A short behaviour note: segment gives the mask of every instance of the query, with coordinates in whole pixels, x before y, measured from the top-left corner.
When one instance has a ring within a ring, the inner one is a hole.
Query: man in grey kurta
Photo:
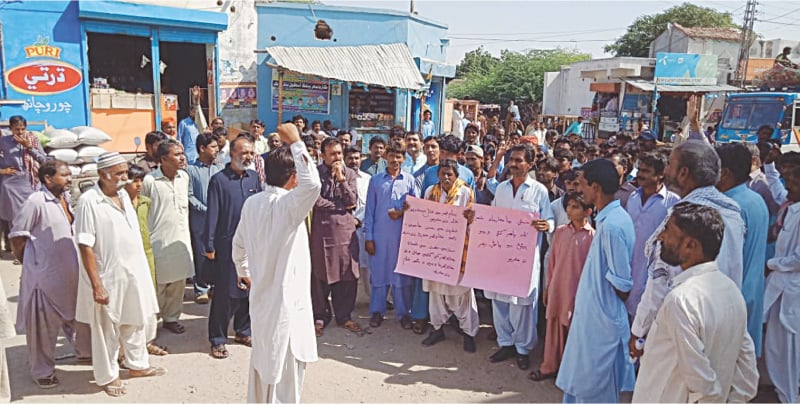
[[[183,294],[185,285],[185,279],[193,275],[193,259],[191,246],[188,211],[189,175],[185,172],[186,160],[181,144],[174,140],[170,139],[163,142],[158,146],[157,155],[161,167],[145,177],[141,194],[150,198],[152,202],[147,222],[151,233],[151,242],[156,270],[157,294],[160,314],[163,319],[164,328],[180,335],[186,330],[178,321],[182,311]]]
[[[322,189],[312,211],[311,240],[311,259],[312,263],[311,288],[313,310],[317,335],[321,335],[322,330],[331,320],[334,315],[338,325],[354,332],[362,332],[361,327],[350,318],[356,299],[359,270],[358,262],[359,250],[356,232],[356,220],[352,213],[355,209],[358,202],[356,172],[344,166],[342,145],[337,138],[326,138],[321,145],[323,163],[318,166]],[[333,311],[328,300],[330,295],[332,301]]]
[[[31,194],[39,189],[39,180],[35,174],[36,167],[47,160],[47,156],[38,142],[36,136],[27,131],[27,123],[22,116],[13,116],[9,118],[12,135],[0,136],[0,175],[2,175],[2,182],[0,182],[0,219],[10,223],[19,212],[23,204]]]
[[[216,159],[219,149],[216,139],[209,134],[200,133],[197,137],[195,143],[198,150],[198,158],[185,168],[190,177],[189,196],[189,220],[192,246],[194,253],[194,266],[195,272],[194,281],[195,303],[205,304],[209,301],[208,292],[209,286],[202,281],[200,273],[205,261],[204,235],[207,212],[207,199],[209,183],[212,176],[223,169],[225,165],[217,163]]]
[[[73,216],[68,196],[71,178],[69,169],[66,163],[56,160],[44,163],[37,173],[42,185],[40,191],[31,194],[14,219],[10,237],[14,254],[23,263],[17,317],[17,329],[26,335],[31,376],[41,388],[50,388],[58,385],[58,380],[55,376],[55,349],[59,331],[63,330],[69,341],[75,345],[76,353],[79,358],[91,357],[90,332],[88,325],[75,323],[75,315],[79,270],[77,251],[73,239]]]

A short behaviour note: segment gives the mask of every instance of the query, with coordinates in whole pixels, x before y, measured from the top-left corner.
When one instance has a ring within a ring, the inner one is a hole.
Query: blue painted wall
[[[258,3],[257,7],[258,19],[258,48],[263,49],[272,46],[313,46],[317,47],[373,45],[393,43],[405,43],[409,48],[413,57],[422,57],[444,62],[447,48],[441,46],[441,39],[447,37],[447,26],[396,11],[313,5],[313,10],[306,4],[274,3]],[[341,96],[332,96],[330,114],[303,114],[309,121],[330,119],[335,127],[348,127],[348,87],[344,83]],[[258,54],[258,94],[271,95],[272,69],[266,66],[267,54]],[[407,129],[411,127],[410,117],[405,117],[406,105],[411,102],[407,91],[394,91],[397,98],[396,121],[404,122]],[[333,40],[323,41],[314,38],[313,32],[317,19],[324,19],[334,31]],[[265,121],[268,127],[273,127],[277,122],[277,112],[272,111],[270,102],[260,102],[258,108],[259,118]],[[291,119],[292,113],[284,113],[283,120]],[[441,108],[434,108],[437,117],[441,112]]]
[[[77,2],[63,1],[27,1],[23,2],[0,2],[0,22],[2,26],[3,42],[2,51],[5,59],[4,74],[21,65],[34,62],[46,64],[53,62],[61,62],[74,66],[82,74],[82,54]],[[76,87],[60,93],[48,95],[38,95],[34,93],[24,93],[14,88],[6,81],[4,75],[0,92],[0,99],[23,101],[23,105],[8,105],[0,106],[0,120],[6,120],[13,115],[23,115],[29,121],[46,121],[51,125],[57,127],[72,127],[86,124],[88,115],[84,90],[86,78]],[[60,57],[27,57],[25,48],[45,40],[49,46],[60,48]],[[47,83],[37,83],[37,87],[46,88]],[[31,129],[42,129],[33,124]]]

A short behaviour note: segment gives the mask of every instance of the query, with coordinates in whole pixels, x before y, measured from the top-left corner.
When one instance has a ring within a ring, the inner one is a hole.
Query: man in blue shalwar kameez
[[[387,166],[385,171],[372,176],[368,189],[364,221],[365,231],[365,249],[369,255],[371,291],[370,296],[371,327],[378,327],[382,323],[386,308],[386,299],[391,286],[395,310],[403,328],[411,329],[411,307],[413,296],[413,277],[394,273],[398,257],[402,226],[403,205],[407,196],[419,196],[416,182],[412,174],[401,172],[401,166],[405,158],[405,150],[401,145],[391,144],[387,149],[385,155]]]
[[[619,186],[619,178],[613,163],[604,159],[589,161],[581,169],[579,189],[587,203],[593,204],[598,212],[596,219],[597,230],[588,254],[579,283],[572,322],[556,384],[564,393],[563,402],[618,402],[620,391],[632,391],[634,384],[634,368],[629,361],[628,342],[629,333],[627,312],[624,301],[632,287],[631,269],[630,265],[635,239],[634,227],[631,219],[614,196]]]
[[[750,179],[750,167],[745,163],[752,155],[744,143],[730,143],[719,147],[717,151],[721,162],[721,175],[716,187],[722,193],[735,201],[741,209],[741,214],[744,224],[743,272],[741,290],[747,307],[747,329],[753,341],[757,358],[761,356],[761,351],[763,324],[763,312],[765,281],[764,269],[766,264],[767,242],[770,221],[768,208],[766,203],[760,195],[747,186]]]

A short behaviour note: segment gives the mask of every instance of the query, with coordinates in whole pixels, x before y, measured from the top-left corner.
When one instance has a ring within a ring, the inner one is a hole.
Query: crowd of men
[[[462,336],[464,352],[475,353],[479,323],[477,299],[491,301],[490,337],[499,347],[488,360],[495,363],[513,359],[518,369],[530,370],[530,352],[542,338],[545,360],[529,374],[533,382],[554,378],[566,401],[618,402],[620,391],[634,391],[634,401],[747,401],[755,396],[758,384],[756,358],[762,355],[781,402],[797,402],[800,379],[800,318],[794,314],[800,301],[800,172],[800,153],[782,153],[768,126],[759,131],[759,144],[711,145],[694,124],[685,143],[660,145],[647,129],[634,140],[621,135],[602,144],[587,144],[578,128],[561,134],[540,124],[490,127],[467,124],[455,134],[426,136],[394,127],[387,138],[371,137],[367,156],[360,153],[357,134],[296,116],[267,136],[264,122],[252,120],[249,132],[230,139],[221,117],[201,131],[191,115],[177,124],[166,122],[170,133],[158,131],[146,135],[146,156],[131,163],[116,152],[98,157],[98,183],[82,193],[73,211],[67,163],[47,158],[21,117],[11,117],[11,135],[0,137],[0,219],[9,222],[10,247],[23,266],[16,326],[27,337],[31,378],[42,388],[56,387],[55,346],[59,330],[74,344],[78,360],[92,362],[96,384],[112,397],[127,392],[118,375],[122,367],[133,377],[162,376],[167,370],[149,365],[149,356],[169,353],[156,343],[158,324],[169,333],[185,333],[180,317],[186,279],[192,279],[196,304],[209,304],[208,337],[212,358],[227,359],[228,327],[233,320],[234,342],[253,347],[248,398],[254,401],[300,401],[305,364],[317,360],[316,341],[331,323],[363,336],[364,326],[353,318],[359,279],[369,297],[370,327],[380,327],[392,309],[400,326],[422,336],[424,347],[443,341],[448,323]],[[474,217],[474,203],[535,213],[531,224],[539,233],[531,280],[527,297],[438,283],[396,273],[406,200],[410,196],[462,207],[469,223]]]

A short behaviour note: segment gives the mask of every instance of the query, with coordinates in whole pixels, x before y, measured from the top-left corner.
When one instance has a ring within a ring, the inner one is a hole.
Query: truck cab
[[[784,153],[791,150],[800,151],[798,140],[800,136],[800,94],[796,93],[758,92],[756,93],[734,93],[727,96],[725,108],[717,132],[716,140],[721,143],[732,142],[750,142],[754,143],[758,141],[757,134],[758,128],[765,124],[774,128],[773,139],[780,139]]]

